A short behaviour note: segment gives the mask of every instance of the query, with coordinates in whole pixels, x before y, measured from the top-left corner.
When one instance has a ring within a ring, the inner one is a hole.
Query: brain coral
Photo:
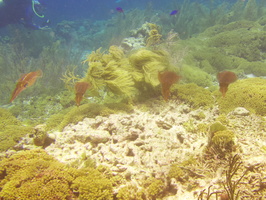
[[[257,114],[266,116],[266,79],[258,78],[248,78],[250,79],[246,79],[240,80],[230,85],[229,88],[227,95],[225,98],[219,98],[218,101],[220,111],[227,113],[233,110],[234,108],[239,107],[244,107],[249,110]]]

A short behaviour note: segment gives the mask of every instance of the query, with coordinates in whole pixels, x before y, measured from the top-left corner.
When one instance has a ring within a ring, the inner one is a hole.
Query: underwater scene
[[[266,200],[266,0],[61,0],[0,0],[0,183],[0,200],[221,200]]]

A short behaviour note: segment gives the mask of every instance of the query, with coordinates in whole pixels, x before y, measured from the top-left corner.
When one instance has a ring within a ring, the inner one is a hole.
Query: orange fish
[[[17,82],[16,87],[13,92],[11,97],[10,102],[11,102],[25,89],[30,86],[34,84],[37,78],[42,77],[43,74],[42,70],[38,70],[38,71],[31,72],[23,75],[21,77]]]
[[[229,84],[230,84],[236,81],[237,79],[237,77],[235,73],[230,71],[222,71],[217,74],[217,78],[219,82],[220,89],[220,93],[221,92],[223,97],[225,97],[226,92],[227,92]]]
[[[181,76],[178,75],[174,72],[168,71],[164,71],[166,72],[158,72],[158,78],[162,86],[161,93],[162,91],[162,95],[165,101],[167,101],[169,99],[170,95],[170,88],[172,85],[180,80]]]
[[[89,83],[85,82],[77,82],[75,85],[76,98],[75,96],[76,105],[79,106],[81,101],[82,101],[83,96],[89,87],[91,87]]]

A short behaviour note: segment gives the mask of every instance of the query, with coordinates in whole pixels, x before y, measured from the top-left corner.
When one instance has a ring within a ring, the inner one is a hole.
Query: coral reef
[[[261,78],[250,78],[246,79],[240,80],[230,85],[230,89],[227,93],[227,96],[224,98],[219,98],[218,101],[219,107],[221,112],[223,112],[227,113],[231,111],[237,107],[243,107],[252,112],[256,113],[260,115],[266,115],[266,89],[265,91],[266,80]]]
[[[21,138],[27,134],[33,133],[33,129],[32,127],[23,125],[21,121],[20,121],[15,117],[7,110],[0,107],[0,151],[5,151],[8,149],[12,148]]]
[[[194,108],[204,107],[209,108],[207,107],[212,107],[214,104],[214,100],[210,91],[199,86],[193,83],[189,83],[191,84],[181,84],[175,85],[173,86],[172,95],[174,95],[179,99],[180,99]]]
[[[265,52],[265,32],[263,29],[265,25],[261,26],[258,22],[242,20],[223,25],[216,25],[207,29],[197,37],[179,43],[183,46],[183,49],[189,48],[191,52],[190,54],[185,56],[182,65],[186,66],[188,65],[195,69],[197,67],[208,73],[215,74],[221,71],[228,70],[238,73],[253,74],[257,76],[265,76],[265,56],[263,52]],[[190,81],[195,81],[198,85],[198,81],[194,78],[190,79]],[[205,84],[205,86],[210,86],[210,84]],[[209,81],[212,79],[208,78],[206,79]],[[202,83],[200,85],[204,86]]]
[[[43,150],[31,150],[29,151],[22,151],[0,161],[0,175],[1,173],[0,184],[1,189],[0,193],[0,197],[7,200],[24,199],[33,200],[72,199],[112,199],[112,182],[97,170],[92,168],[76,169],[65,165],[59,162],[49,155]]]
[[[57,114],[51,116],[47,121],[47,126],[46,130],[53,130],[51,129],[63,130],[64,127],[71,123],[75,124],[82,120],[86,117],[107,116],[118,111],[128,111],[132,109],[132,107],[126,104],[122,103],[111,103],[103,105],[104,104],[89,103],[88,104],[80,105],[82,106],[67,109]]]

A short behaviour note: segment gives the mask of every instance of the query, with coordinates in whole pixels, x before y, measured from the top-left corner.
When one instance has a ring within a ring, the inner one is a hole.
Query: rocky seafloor
[[[265,118],[251,113],[244,108],[239,107],[227,115],[220,115],[218,107],[208,108],[192,109],[185,104],[178,101],[172,101],[164,102],[155,100],[148,103],[135,106],[131,113],[122,113],[112,114],[107,117],[86,118],[78,123],[66,126],[62,132],[50,132],[50,137],[54,138],[55,142],[48,146],[45,151],[63,163],[71,163],[82,160],[84,155],[95,161],[97,165],[107,166],[115,176],[119,175],[127,181],[115,188],[115,192],[126,186],[132,185],[136,188],[142,188],[140,181],[152,177],[165,181],[165,190],[169,190],[163,199],[178,199],[182,200],[207,199],[206,193],[200,198],[200,194],[205,188],[205,192],[211,185],[211,191],[224,193],[225,189],[226,177],[225,173],[228,167],[228,157],[220,158],[218,154],[207,152],[209,136],[209,126],[216,121],[221,121],[227,128],[235,133],[234,148],[229,154],[233,155],[238,154],[241,159],[241,166],[244,170],[249,169],[237,189],[240,193],[241,199],[266,199],[264,188],[266,184],[266,135]],[[181,163],[192,157],[196,160],[194,164],[181,168],[184,172],[179,180],[168,176],[172,164]],[[30,143],[24,141],[20,144],[25,149],[29,148]],[[220,195],[212,195],[211,199],[215,199]]]

